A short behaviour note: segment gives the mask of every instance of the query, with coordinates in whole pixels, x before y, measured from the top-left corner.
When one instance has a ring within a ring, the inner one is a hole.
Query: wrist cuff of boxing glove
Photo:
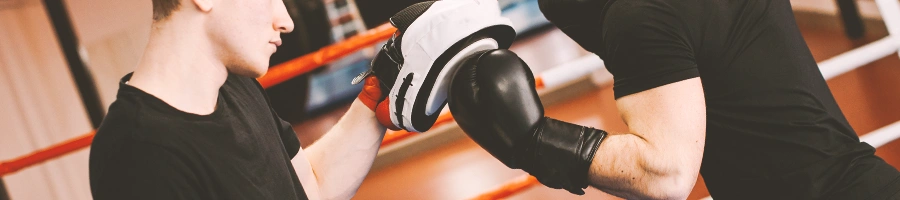
[[[589,168],[599,145],[607,135],[605,131],[561,121],[546,117],[535,130],[534,138],[535,144],[532,152],[534,157],[529,172],[536,177],[544,184],[550,187],[565,189],[575,194],[584,194],[582,189],[588,187]]]
[[[365,77],[362,91],[358,94],[358,99],[371,110],[375,111],[377,106],[379,102],[383,101],[387,95],[383,95],[385,90],[381,89],[380,82],[376,76],[370,76]]]

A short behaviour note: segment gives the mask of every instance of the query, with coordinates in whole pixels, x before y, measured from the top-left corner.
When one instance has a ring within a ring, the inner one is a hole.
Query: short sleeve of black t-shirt
[[[292,125],[288,122],[280,118],[277,113],[272,106],[268,96],[264,94],[260,95],[266,98],[265,99],[271,113],[277,124],[280,135],[285,149],[289,155],[290,158],[294,158],[301,148],[301,145],[296,133],[293,129]],[[262,92],[259,93],[264,93],[265,90],[258,81],[249,81],[256,85],[258,90]]]
[[[607,68],[614,77],[614,85],[615,97],[618,98],[668,84],[700,76],[699,75],[692,48],[681,18],[663,1],[616,1],[610,5],[603,20],[602,43],[600,47],[604,50],[598,54],[605,62]]]

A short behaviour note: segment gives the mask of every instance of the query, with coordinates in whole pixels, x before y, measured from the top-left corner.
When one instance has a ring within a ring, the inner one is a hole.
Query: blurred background
[[[151,19],[150,0],[125,1],[117,0],[0,0],[0,140],[0,163],[90,132],[98,125],[110,103],[114,102],[119,79],[133,70],[147,41]],[[466,137],[453,123],[439,126],[382,149],[371,172],[354,199],[464,199],[476,196],[526,173],[508,169]],[[329,129],[345,112],[360,90],[360,85],[351,85],[350,80],[366,68],[380,43],[354,53],[313,71],[266,89],[279,116],[292,123],[304,147],[311,144]],[[270,65],[275,66],[349,38],[385,23],[392,14],[420,0],[283,0],[296,26],[294,32],[282,35],[284,43],[272,57]],[[872,0],[791,0],[799,26],[817,61],[821,61],[887,36],[887,32],[878,9]],[[894,54],[831,79],[828,83],[847,118],[858,133],[864,134],[900,120],[900,59]],[[88,151],[83,149],[57,159],[4,176],[0,182],[0,199],[91,199],[88,181]],[[500,0],[503,15],[511,19],[519,36],[511,49],[522,57],[539,74],[566,62],[589,54],[545,20],[538,9],[536,0]],[[541,90],[548,116],[612,131],[627,130],[616,111],[608,74],[603,71],[558,87]],[[579,196],[537,185],[514,195],[509,199],[617,199],[594,189],[588,189],[587,195]],[[896,167],[900,165],[900,144],[893,142],[879,148],[877,154]],[[690,199],[698,199],[709,196],[700,178]]]

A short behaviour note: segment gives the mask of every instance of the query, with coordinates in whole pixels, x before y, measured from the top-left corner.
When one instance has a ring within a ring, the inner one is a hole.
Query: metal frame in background
[[[79,53],[79,47],[78,40],[71,23],[65,4],[62,0],[43,0],[46,11],[55,31],[61,49],[66,59],[70,71],[78,90],[84,107],[87,113],[93,128],[97,129],[105,115],[105,110],[101,101],[96,85],[90,72]]]
[[[1,176],[0,178],[0,200],[10,200],[10,197],[7,191],[6,187],[2,178]]]

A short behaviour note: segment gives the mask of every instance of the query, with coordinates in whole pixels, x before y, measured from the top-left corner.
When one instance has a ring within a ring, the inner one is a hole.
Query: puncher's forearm
[[[342,118],[320,139],[304,150],[316,179],[321,198],[326,199],[349,199],[353,196],[368,173],[379,149],[382,140],[386,129],[377,122],[373,112],[358,100],[356,100]]]
[[[663,149],[636,134],[624,133],[622,134],[610,134],[600,146],[592,162],[589,173],[590,184],[594,187],[611,194],[628,199],[686,199],[696,181],[698,173],[693,158],[686,158],[684,154],[696,152],[686,152],[676,149]]]

